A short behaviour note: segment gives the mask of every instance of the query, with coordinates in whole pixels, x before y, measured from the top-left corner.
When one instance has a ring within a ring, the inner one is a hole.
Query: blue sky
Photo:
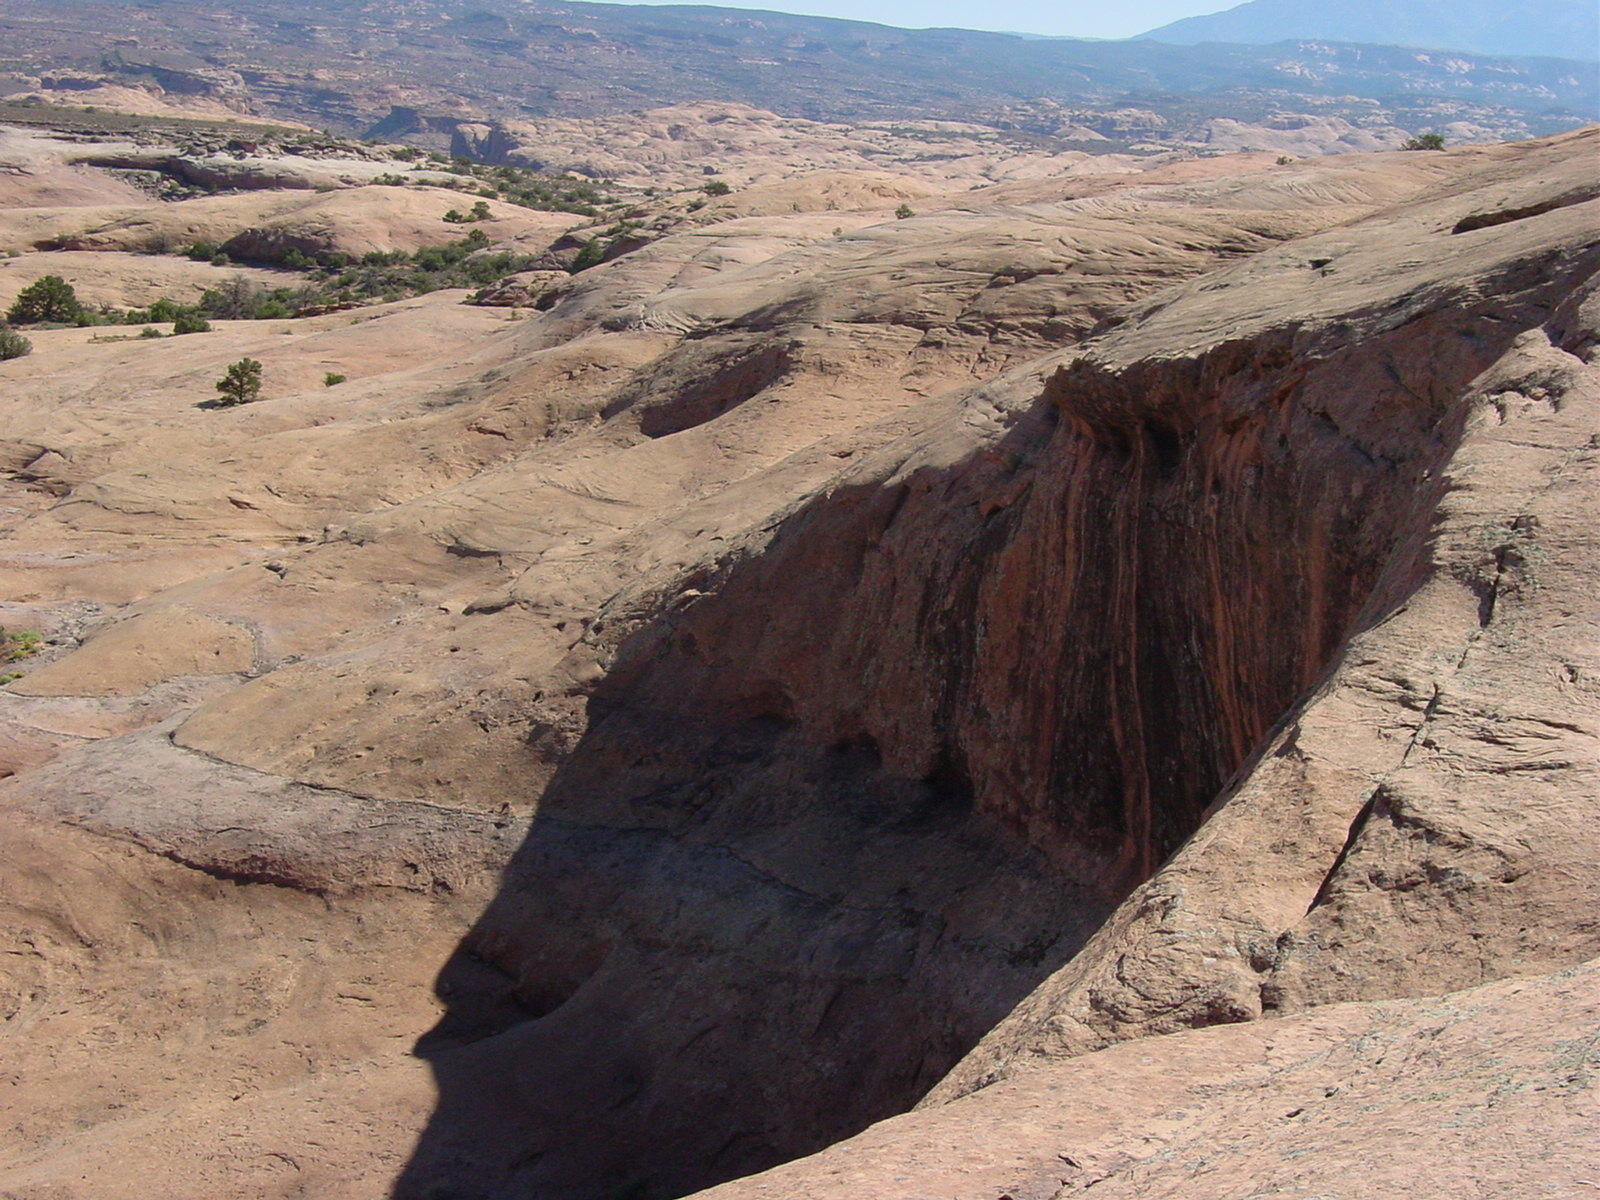
[[[871,21],[914,28],[940,26],[1088,37],[1128,37],[1183,17],[1233,8],[1240,0],[1114,0],[1110,3],[1080,0],[1052,3],[1036,0],[996,0],[981,4],[955,2],[951,0],[879,0],[874,4],[844,0],[746,0],[740,3],[719,3],[715,0],[699,0],[722,7],[755,8]],[[641,0],[646,3],[683,2],[679,0]]]

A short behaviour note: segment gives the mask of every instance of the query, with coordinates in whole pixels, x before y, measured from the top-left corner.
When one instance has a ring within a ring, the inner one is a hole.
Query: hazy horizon
[[[1088,3],[1048,4],[1030,0],[1004,0],[981,7],[945,0],[889,0],[869,7],[836,0],[755,0],[743,4],[733,0],[696,0],[696,6],[748,9],[867,21],[906,28],[954,28],[1051,37],[1128,38],[1182,18],[1223,11],[1238,5],[1214,0],[1134,0],[1114,8]],[[598,0],[604,3],[682,4],[685,0]]]

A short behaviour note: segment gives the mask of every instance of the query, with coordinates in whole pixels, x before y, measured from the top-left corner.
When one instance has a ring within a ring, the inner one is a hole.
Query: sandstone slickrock
[[[79,300],[89,306],[144,307],[163,298],[185,305],[197,303],[207,289],[217,288],[240,276],[263,289],[297,284],[298,276],[263,268],[234,266],[221,267],[182,258],[103,251],[66,252],[48,255],[32,255],[11,259],[0,258],[0,309],[8,309],[22,289],[47,273],[60,275],[72,285]]]
[[[1539,1132],[1579,1131],[1594,1112],[1582,1038],[1593,1011],[1600,863],[1595,506],[1598,201],[1585,198],[1600,130],[1533,143],[1279,165],[1256,154],[1140,174],[1031,179],[925,199],[910,220],[808,202],[665,226],[656,241],[558,284],[520,320],[452,293],[296,322],[248,322],[169,344],[90,345],[86,330],[42,331],[33,359],[0,365],[6,489],[3,623],[47,628],[55,643],[3,701],[6,937],[5,1013],[50,1049],[43,1068],[8,1045],[1,1070],[14,1085],[0,1180],[21,1196],[117,1197],[134,1169],[171,1197],[674,1196],[777,1165],[923,1105],[850,1143],[717,1194],[916,1196],[1230,1194],[1251,1179],[1303,1196],[1365,1165],[1361,1195],[1404,1195],[1425,1133],[1369,1126],[1407,1112],[1442,1145],[1494,1148],[1476,1183],[1486,1195],[1556,1194],[1596,1164],[1593,1146],[1536,1154]],[[223,363],[246,352],[267,361],[268,401],[201,417],[192,406]],[[1429,1060],[1426,1047],[1499,1055],[1495,1077]]]
[[[1029,1073],[965,1100],[885,1122],[819,1155],[699,1194],[709,1200],[955,1200],[1003,1195],[1019,1200],[1072,1200],[1087,1195],[1137,1200],[1156,1195],[1202,1200],[1261,1195],[1301,1200],[1332,1195],[1360,1200],[1452,1195],[1548,1197],[1582,1196],[1594,1167],[1593,1130],[1600,1111],[1593,1080],[1597,973],[1593,963],[1547,976],[1522,977],[1423,1001],[1336,1004],[1278,1021],[1205,1029],[1132,1042]]]

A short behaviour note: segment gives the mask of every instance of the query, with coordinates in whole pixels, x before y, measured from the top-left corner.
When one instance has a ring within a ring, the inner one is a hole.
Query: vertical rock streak
[[[561,960],[586,929],[607,928],[607,952],[554,1009],[500,1037],[495,1072],[554,1088],[549,1063],[591,1056],[560,1108],[561,1138],[518,1179],[529,1195],[596,1196],[634,1185],[662,1194],[807,1152],[907,1106],[1004,1015],[1080,1049],[1134,1031],[1246,1020],[1261,1013],[1259,915],[1224,905],[1214,946],[1174,967],[1173,946],[1202,936],[1183,924],[1182,884],[1152,883],[1104,925],[1106,913],[1170,858],[1301,699],[1319,687],[1346,641],[1394,612],[1419,584],[1448,466],[1474,403],[1469,385],[1524,331],[1540,325],[1583,261],[1552,251],[1456,287],[1361,298],[1351,316],[1306,324],[1237,317],[1238,336],[1158,327],[1159,343],[1209,347],[1162,354],[1134,321],[1043,379],[1028,370],[979,391],[942,423],[917,430],[697,574],[693,592],[638,602],[639,619],[606,626],[612,666],[593,692],[588,730],[550,788],[508,885],[466,946],[541,946],[506,972],[523,994],[539,990],[525,963]],[[482,1078],[442,1056],[443,1115],[414,1163],[420,1180],[477,1118]],[[945,1099],[1003,1073],[1015,1037],[968,1057],[932,1094]],[[1083,1008],[1059,1019],[1046,983],[1088,961],[1098,970]],[[1292,850],[1318,836],[1326,815],[1289,806],[1280,840]],[[579,1161],[602,1153],[614,1173],[585,1192],[569,1183]],[[639,1130],[672,1129],[672,1160],[641,1156]],[[1159,932],[1128,957],[1107,949],[1148,928]],[[603,1085],[613,1074],[646,1080],[619,1099]],[[589,843],[629,848],[606,861],[571,849]],[[1304,770],[1289,746],[1273,770]]]
[[[1202,358],[1117,375],[1078,363],[1051,378],[1043,398],[1060,416],[1048,441],[1029,455],[1038,463],[1023,502],[989,519],[1005,522],[1003,537],[951,540],[920,568],[898,555],[899,570],[949,582],[946,595],[973,595],[973,607],[919,639],[930,688],[953,691],[938,708],[955,719],[926,738],[953,740],[941,753],[970,764],[977,802],[1056,854],[1081,881],[1120,894],[1149,874],[1194,827],[1208,804],[1282,714],[1323,672],[1372,588],[1418,480],[1435,465],[1439,447],[1428,437],[1400,460],[1365,455],[1321,427],[1298,390],[1306,367],[1286,372],[1287,345],[1271,337],[1260,347],[1227,346]],[[904,759],[892,722],[870,727],[891,761]],[[1411,414],[1415,425],[1430,431],[1444,414],[1431,408]],[[911,511],[900,520],[941,524],[939,516]],[[869,576],[861,593],[892,591]],[[969,574],[981,579],[975,590],[959,584]],[[978,493],[993,481],[968,477]]]

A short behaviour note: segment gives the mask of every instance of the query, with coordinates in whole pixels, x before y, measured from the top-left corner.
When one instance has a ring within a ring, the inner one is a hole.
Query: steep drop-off
[[[171,1196],[671,1197],[812,1152],[906,1109],[1019,1094],[1010,1076],[1121,1041],[1350,1001],[1437,994],[1594,955],[1593,721],[1556,710],[1594,699],[1593,481],[1595,201],[1585,199],[1593,131],[1543,143],[1434,155],[1371,156],[1187,178],[1045,181],[962,195],[913,219],[800,212],[685,228],[579,276],[523,321],[431,297],[370,314],[241,332],[308,383],[175,440],[214,349],[109,349],[153,380],[134,402],[94,399],[104,360],[67,330],[39,337],[86,414],[65,429],[19,377],[9,407],[21,471],[6,575],[29,606],[87,635],[6,696],[15,775],[0,786],[25,869],[5,877],[12,1005],[49,1048],[49,1072],[21,1065],[6,1184],[111,1197],[141,1163]],[[313,367],[335,352],[384,362],[337,404],[311,388]],[[440,363],[429,338],[472,338],[472,354]],[[98,893],[52,879],[52,860],[77,863]],[[803,1163],[773,1195],[811,1194]]]
[[[587,731],[553,783],[500,895],[465,944],[541,1001],[514,1028],[468,1049],[430,1046],[444,1093],[411,1179],[472,1159],[497,1194],[603,1195],[622,1186],[661,1195],[817,1144],[912,1102],[976,1027],[1080,945],[1084,930],[1191,835],[1229,782],[1331,669],[1348,640],[1398,613],[1433,570],[1423,552],[1453,481],[1452,460],[1484,401],[1473,382],[1578,292],[1600,262],[1578,215],[1504,239],[1452,243],[1459,198],[1267,253],[1162,300],[1081,354],[1035,365],[984,388],[903,438],[676,591],[617,605],[627,634],[591,700]],[[1151,967],[1153,988],[1124,1003],[1116,1036],[1252,1019],[1285,1004],[1283,982],[1215,987],[1199,957],[1177,953]],[[1581,961],[1586,939],[1570,918],[1510,951],[1538,962]],[[1272,956],[1276,928],[1233,938],[1227,956]],[[1361,798],[1328,797],[1343,824],[1358,819]],[[1313,1002],[1366,993],[1326,981]],[[1413,254],[1397,269],[1392,239],[1409,234]],[[1286,320],[1272,308],[1293,296],[1300,310]],[[1565,317],[1554,335],[1582,341]]]

